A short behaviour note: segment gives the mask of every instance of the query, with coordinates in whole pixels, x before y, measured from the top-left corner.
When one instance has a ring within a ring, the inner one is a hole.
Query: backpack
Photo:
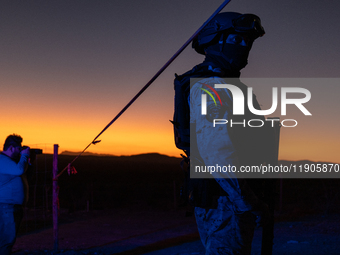
[[[185,206],[189,203],[190,205],[195,207],[198,206],[204,208],[216,208],[217,204],[217,200],[220,194],[220,187],[214,179],[191,179],[189,170],[190,160],[189,161],[190,153],[190,108],[188,100],[190,95],[190,78],[203,78],[222,75],[213,71],[212,67],[209,67],[209,63],[204,63],[194,67],[193,69],[181,75],[175,74],[174,87],[175,92],[174,109],[174,114],[172,123],[174,127],[174,138],[176,147],[184,151],[186,155],[180,155],[185,159],[181,162],[181,166],[184,172],[184,182],[181,188],[180,195],[180,206]],[[183,167],[184,163],[186,163],[188,167]]]
[[[176,147],[184,151],[188,156],[190,153],[190,107],[188,101],[190,94],[190,78],[197,78],[201,77],[204,78],[214,76],[219,76],[219,74],[213,71],[211,67],[209,67],[209,63],[203,63],[196,66],[191,70],[181,75],[175,74],[174,87],[175,92],[174,109],[173,121],[171,121],[174,127],[174,138]]]

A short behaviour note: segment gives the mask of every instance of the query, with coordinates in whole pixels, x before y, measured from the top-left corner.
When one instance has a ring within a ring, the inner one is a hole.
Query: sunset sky
[[[16,133],[23,137],[25,145],[42,148],[47,153],[52,153],[53,144],[59,144],[59,151],[82,151],[145,84],[222,3],[221,0],[82,0],[7,0],[0,3],[0,101],[2,110],[0,117],[0,144],[9,134]],[[246,84],[252,87],[264,109],[270,107],[271,88],[249,83],[254,78],[280,78],[283,86],[296,86],[286,83],[288,78],[315,78],[303,87],[311,91],[312,99],[305,105],[313,116],[305,116],[294,107],[288,108],[288,114],[283,119],[297,119],[299,124],[296,128],[281,128],[280,159],[340,162],[340,137],[339,130],[340,88],[339,84],[340,56],[339,16],[340,2],[336,0],[323,1],[291,0],[282,1],[264,0],[234,0],[223,10],[258,14],[267,33],[254,43],[247,66],[241,76]],[[88,152],[118,155],[127,155],[154,152],[178,157],[181,152],[174,146],[171,120],[173,113],[173,85],[174,73],[182,74],[204,60],[189,46],[133,105],[98,139],[103,141],[89,148]],[[280,115],[279,109],[274,115]]]

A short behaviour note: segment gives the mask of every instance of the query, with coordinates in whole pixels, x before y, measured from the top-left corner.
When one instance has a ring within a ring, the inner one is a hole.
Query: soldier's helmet
[[[262,27],[260,18],[253,14],[242,14],[235,12],[226,12],[218,14],[211,22],[210,21],[207,25],[198,35],[192,42],[192,46],[199,54],[204,54],[204,49],[208,46],[218,43],[219,38],[222,33],[236,33],[247,34],[253,41],[259,37],[265,34],[264,28]]]

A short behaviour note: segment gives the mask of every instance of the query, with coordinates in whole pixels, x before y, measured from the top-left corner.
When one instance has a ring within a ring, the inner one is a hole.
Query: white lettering
[[[297,126],[298,122],[296,120],[292,119],[286,119],[282,121],[281,124],[283,127],[293,127]],[[286,125],[283,123],[287,121],[290,121],[295,122],[295,125],[291,126]]]
[[[214,119],[213,122],[213,127],[217,126],[215,125],[218,124],[227,124],[228,122],[228,120],[224,119]]]
[[[263,110],[255,109],[253,105],[253,90],[250,86],[248,89],[248,107],[251,112],[256,115],[268,115],[272,114],[276,110],[278,103],[278,95],[277,88],[275,87],[273,87],[272,100],[272,104],[271,108],[267,110]]]
[[[286,115],[286,108],[287,104],[294,104],[306,115],[313,115],[301,104],[308,102],[311,98],[311,94],[309,90],[302,88],[298,88],[285,87],[281,88],[281,115]],[[297,99],[287,99],[287,93],[301,93],[305,95],[305,98]]]
[[[239,124],[243,125],[244,128],[246,126],[246,122],[244,118],[243,122],[233,122],[232,118],[230,121],[230,127],[232,127],[234,123],[235,124]]]
[[[264,121],[260,119],[252,119],[248,121],[248,126],[251,127],[262,127],[264,125]],[[253,121],[261,122],[261,125],[256,125],[258,126],[254,125],[249,124],[252,122],[255,122]]]

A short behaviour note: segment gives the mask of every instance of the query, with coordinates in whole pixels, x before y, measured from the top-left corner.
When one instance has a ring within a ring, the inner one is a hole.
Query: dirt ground
[[[204,255],[204,249],[199,239],[194,217],[185,217],[185,211],[179,209],[175,210],[180,200],[178,196],[180,186],[183,181],[183,174],[180,165],[181,158],[172,158],[157,154],[149,154],[127,157],[108,157],[86,156],[75,166],[80,172],[75,176],[62,175],[59,181],[60,191],[60,206],[62,211],[59,224],[59,236],[58,251],[53,251],[54,244],[52,227],[19,236],[13,250],[15,255],[32,254],[65,254],[70,255],[87,254],[106,255],[110,254],[129,255],[145,254],[150,255]],[[278,185],[277,198],[277,211],[282,212],[276,214],[275,234],[273,250],[273,255],[291,255],[295,254],[306,255],[340,255],[340,190],[339,179],[323,180],[285,179]],[[254,255],[261,254],[261,229],[256,229],[252,250]],[[64,164],[74,157],[68,156],[60,156],[60,163]],[[52,156],[46,156],[46,161],[38,161],[48,165],[52,162]],[[90,212],[85,212],[86,201],[90,201]],[[41,197],[47,189],[41,189]],[[39,169],[45,169],[42,165]]]
[[[204,255],[204,249],[200,242],[195,223],[194,217],[184,217],[185,212],[181,210],[166,210],[145,209],[141,211],[137,207],[105,211],[81,212],[71,215],[68,223],[60,224],[59,229],[59,251],[53,251],[54,244],[52,228],[42,230],[38,232],[19,236],[13,249],[13,254],[17,255],[28,254],[90,254],[105,255],[109,254],[132,255],[142,254],[155,255],[168,255],[172,254],[183,255],[195,254]],[[275,236],[273,250],[273,254],[278,255],[290,254],[317,255],[325,254],[330,255],[340,254],[340,214],[318,215],[308,216],[277,222],[275,226]],[[260,254],[261,230],[257,228],[253,244],[253,255]]]

